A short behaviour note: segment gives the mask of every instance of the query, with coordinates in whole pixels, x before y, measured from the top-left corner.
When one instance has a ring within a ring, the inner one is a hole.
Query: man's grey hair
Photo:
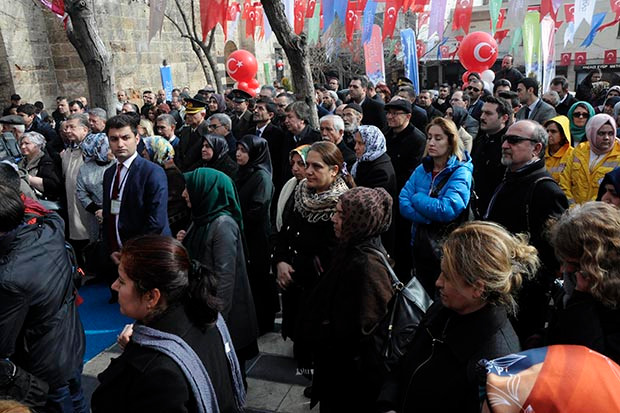
[[[38,147],[42,150],[44,149],[46,144],[46,140],[44,136],[41,134],[37,132],[31,131],[33,132],[28,132],[23,134],[20,138],[19,142],[21,143],[24,138],[28,138],[30,142]]]
[[[543,101],[546,96],[549,101],[551,102],[549,102],[553,107],[557,106],[560,101],[560,99],[559,94],[555,91],[549,90],[543,94]]]
[[[269,90],[270,92],[270,97],[275,97],[275,88],[273,86],[269,85],[264,85],[261,87],[261,91],[264,90]]]
[[[542,144],[542,147],[538,155],[539,159],[544,159],[545,150],[548,144],[548,134],[545,128],[537,122],[532,120],[522,120],[518,122],[528,122],[534,126],[534,130],[533,130],[530,138],[536,142],[531,142],[534,144],[537,142]]]
[[[22,134],[25,132],[25,125],[17,125],[3,124],[5,125],[10,129]]]
[[[339,116],[335,115],[326,115],[322,117],[321,116],[319,124],[321,124],[325,121],[331,121],[334,129],[339,132],[344,131],[344,127],[345,128],[343,119]]]
[[[103,121],[107,121],[107,113],[104,109],[100,108],[93,108],[89,110],[88,113],[93,115],[103,120]]]
[[[176,126],[176,122],[175,118],[172,115],[168,114],[161,114],[156,118],[156,122],[162,121],[166,123],[169,126]]]
[[[330,96],[334,101],[334,102],[338,102],[339,99],[337,93],[332,90],[327,90],[326,93],[328,93]]]
[[[293,112],[299,119],[304,121],[306,125],[310,122],[311,114],[309,106],[305,102],[299,101],[295,101],[287,106],[285,109],[285,112]]]
[[[210,123],[211,119],[215,119],[219,121],[228,131],[230,131],[232,127],[232,123],[231,119],[227,114],[221,113],[216,113],[212,115],[206,120]]]
[[[69,115],[66,120],[70,120],[77,119],[81,125],[85,127],[89,130],[90,130],[90,125],[88,117],[88,115],[84,113],[76,113]]]

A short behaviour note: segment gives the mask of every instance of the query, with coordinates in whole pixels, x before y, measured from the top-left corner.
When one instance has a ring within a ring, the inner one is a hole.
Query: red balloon
[[[465,37],[460,44],[458,55],[461,64],[469,71],[482,72],[492,66],[496,61],[498,54],[498,46],[496,41],[490,33],[482,32],[472,32]]]
[[[463,85],[468,83],[468,78],[471,73],[471,71],[467,70],[462,76]]]
[[[229,55],[226,65],[226,70],[229,76],[235,80],[240,82],[244,81],[247,82],[256,75],[258,68],[257,60],[253,54],[245,50],[237,50]]]
[[[260,84],[257,79],[253,78],[248,82],[248,87],[254,90],[255,90],[260,87]]]

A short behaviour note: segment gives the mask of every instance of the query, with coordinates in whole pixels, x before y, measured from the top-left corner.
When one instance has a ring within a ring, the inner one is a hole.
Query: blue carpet
[[[117,335],[121,332],[124,326],[135,321],[119,313],[119,304],[107,304],[110,297],[109,288],[103,284],[93,284],[81,287],[79,293],[84,300],[83,304],[78,307],[80,315],[86,335],[86,350],[84,358],[85,363],[116,342]]]

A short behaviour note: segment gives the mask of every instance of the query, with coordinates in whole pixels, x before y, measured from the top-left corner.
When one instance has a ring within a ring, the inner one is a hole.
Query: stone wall
[[[88,96],[85,70],[76,51],[68,40],[61,20],[42,6],[31,0],[5,0],[0,2],[0,106],[4,106],[12,93],[19,93],[26,102],[43,101],[46,107],[55,107],[55,96],[64,95],[69,97]],[[163,59],[171,66],[174,85],[180,88],[187,85],[194,92],[206,84],[203,70],[191,47],[189,40],[181,38],[174,25],[165,19],[161,35],[156,36],[149,44],[147,40],[149,12],[148,6],[141,1],[121,0],[94,0],[97,23],[101,37],[112,53],[116,87],[125,89],[138,101],[143,90],[161,88],[160,69]],[[261,42],[255,46],[251,39],[245,39],[244,23],[240,21],[234,41],[238,46],[257,53],[259,65],[259,81],[263,82],[263,61],[269,61],[271,68],[275,65],[272,42]],[[224,75],[224,36],[219,28],[215,40],[217,62],[220,70]],[[175,2],[169,1],[167,8],[173,18],[177,15]],[[225,85],[225,75],[221,81]]]

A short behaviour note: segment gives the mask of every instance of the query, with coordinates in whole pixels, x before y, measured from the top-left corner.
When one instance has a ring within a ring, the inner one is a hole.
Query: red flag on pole
[[[402,6],[402,0],[386,0],[386,6],[384,14],[383,30],[383,34],[382,39],[383,41],[388,37],[392,38],[399,11]]]
[[[426,47],[425,43],[420,40],[417,40],[416,43],[416,47],[418,59],[420,59],[426,52]]]
[[[308,4],[306,12],[306,18],[312,18],[314,15],[315,8],[316,4],[316,0],[308,0]]]
[[[617,50],[606,50],[604,56],[604,63],[607,64],[615,64],[617,61]]]
[[[462,28],[466,34],[470,31],[469,30],[471,19],[473,3],[473,0],[457,0],[454,11],[453,18],[453,25],[452,29],[456,31],[460,28]]]
[[[223,29],[225,36],[226,34],[226,17],[228,9],[228,0],[200,0],[200,14],[203,42],[205,41],[207,36],[214,27],[219,23]]]
[[[586,64],[587,56],[587,52],[576,52],[575,55],[575,64],[578,65],[584,65]]]
[[[411,2],[410,9],[413,13],[418,13],[423,12],[425,7],[430,3],[430,0],[413,0],[413,2]]]
[[[494,39],[497,41],[498,45],[501,44],[506,37],[509,32],[509,30],[508,29],[504,29],[502,30],[498,30],[494,35]]]
[[[569,66],[571,61],[572,53],[562,53],[561,55],[561,59],[560,66]]]
[[[497,30],[501,29],[505,20],[507,9],[501,9],[498,18],[496,29]],[[489,23],[492,24],[492,22]]]
[[[303,31],[306,14],[307,10],[308,0],[294,0],[294,31],[298,36]]]
[[[566,23],[574,22],[574,13],[575,5],[573,4],[564,4],[565,18]]]
[[[363,11],[358,10],[360,3],[355,1],[349,1],[347,6],[345,24],[345,33],[347,42],[351,43],[354,31],[360,27],[360,16]]]

